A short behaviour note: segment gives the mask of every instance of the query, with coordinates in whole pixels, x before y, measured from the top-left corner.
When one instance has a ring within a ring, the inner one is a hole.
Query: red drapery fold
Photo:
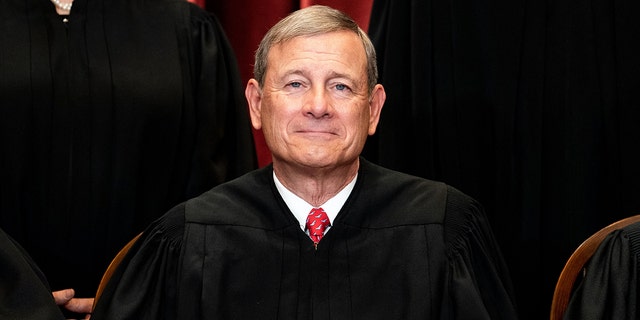
[[[188,0],[188,1],[196,4],[203,8],[205,8],[205,0]]]
[[[358,22],[362,29],[367,31],[373,0],[351,1],[327,0],[322,1],[306,0],[287,1],[277,0],[254,0],[224,1],[208,0],[205,5],[205,0],[188,0],[202,6],[216,14],[222,25],[236,54],[242,78],[245,83],[253,76],[253,68],[254,54],[261,39],[269,28],[292,11],[315,4],[327,5],[343,11],[348,14]],[[261,131],[253,130],[259,166],[261,167],[271,162],[271,155],[266,145]]]

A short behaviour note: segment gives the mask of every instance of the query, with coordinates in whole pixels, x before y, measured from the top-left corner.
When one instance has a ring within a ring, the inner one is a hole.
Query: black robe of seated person
[[[388,170],[361,159],[361,165],[354,189],[329,230],[316,249],[280,196],[273,182],[271,165],[257,170],[177,206],[149,227],[116,272],[99,301],[91,320],[112,319],[372,319],[516,319],[511,279],[482,208],[477,202],[450,186]]]
[[[584,278],[580,279],[565,312],[564,319],[589,320],[613,319],[620,320],[634,320],[640,317],[639,306],[640,292],[638,291],[640,266],[640,223],[635,223],[611,232],[601,243],[598,248],[585,267],[586,271]]]
[[[64,319],[62,312],[55,303],[46,278],[31,258],[16,241],[0,229],[0,319],[7,320],[60,320]]]

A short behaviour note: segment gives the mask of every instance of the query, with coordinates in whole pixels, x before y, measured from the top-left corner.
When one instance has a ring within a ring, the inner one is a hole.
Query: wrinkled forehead
[[[315,65],[319,68],[332,66],[338,69],[333,72],[339,73],[346,72],[346,69],[352,69],[366,76],[367,60],[365,49],[357,34],[350,31],[338,31],[334,32],[312,35],[298,36],[278,43],[271,47],[267,56],[268,63],[267,71],[270,67],[279,68],[285,65]]]

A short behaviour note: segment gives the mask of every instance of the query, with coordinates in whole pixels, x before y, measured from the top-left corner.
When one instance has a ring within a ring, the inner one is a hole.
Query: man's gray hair
[[[255,54],[254,77],[262,87],[264,83],[267,66],[267,56],[272,47],[276,45],[301,36],[310,36],[345,30],[349,30],[357,34],[361,40],[364,47],[367,59],[367,77],[369,93],[371,93],[377,82],[378,75],[375,49],[371,41],[368,36],[351,17],[340,11],[326,6],[319,5],[316,5],[295,11],[280,21],[269,30],[263,38]]]

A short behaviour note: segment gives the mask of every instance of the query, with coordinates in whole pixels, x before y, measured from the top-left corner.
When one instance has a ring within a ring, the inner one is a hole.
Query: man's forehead
[[[283,63],[287,65],[306,65],[315,62],[321,62],[343,64],[345,68],[360,64],[366,68],[366,53],[363,45],[357,39],[357,35],[349,31],[345,32],[334,32],[310,36],[298,36],[279,43],[271,47],[267,56],[268,64],[277,63]],[[350,33],[353,37],[349,38]]]

